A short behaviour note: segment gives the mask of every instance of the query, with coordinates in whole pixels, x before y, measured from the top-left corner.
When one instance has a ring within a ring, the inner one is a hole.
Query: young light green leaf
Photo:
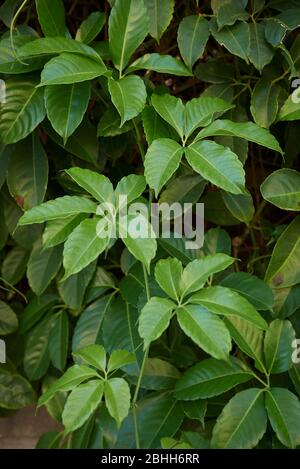
[[[180,23],[178,30],[177,40],[179,49],[184,61],[190,70],[192,69],[195,62],[203,56],[203,53],[210,34],[209,27],[209,23],[203,16],[197,15],[192,15],[184,18]]]
[[[115,67],[119,70],[121,74],[128,63],[133,53],[139,46],[142,43],[148,32],[148,17],[146,8],[144,2],[141,3],[140,0],[116,0],[111,12],[109,19],[109,43],[110,51]]]
[[[101,31],[105,23],[105,13],[99,11],[95,11],[90,14],[81,24],[77,31],[75,39],[81,42],[86,44],[90,44],[98,35]]]
[[[185,268],[182,275],[180,287],[180,290],[183,296],[185,296],[198,290],[202,288],[210,276],[225,269],[230,266],[234,262],[233,258],[225,254],[217,253],[217,254],[205,256],[205,257],[201,259],[197,259],[188,264]]]
[[[107,70],[104,64],[92,58],[82,56],[78,54],[67,53],[63,53],[57,57],[52,58],[45,66],[41,75],[41,82],[40,86],[51,85],[64,85],[77,83],[87,81],[101,76],[105,74]]]
[[[287,389],[279,388],[272,388],[266,391],[266,407],[271,425],[281,443],[290,448],[294,448],[300,444],[300,404],[298,398]]]
[[[278,240],[273,251],[272,256],[265,275],[265,281],[273,288],[283,288],[292,286],[300,282],[299,260],[300,252],[300,216],[297,216],[287,227],[281,235]]]
[[[181,292],[180,283],[182,272],[183,271],[181,262],[175,258],[161,259],[156,265],[155,270],[155,278],[157,282],[164,291],[173,299],[179,301],[180,296]]]
[[[103,203],[107,203],[114,204],[114,190],[112,184],[107,177],[96,172],[86,169],[75,167],[65,171],[78,185],[84,189],[94,197],[98,202]]]
[[[104,390],[104,383],[98,379],[90,381],[87,383],[80,385],[73,390],[67,399],[62,416],[63,423],[65,427],[65,431],[68,433],[72,432],[83,425],[96,409],[101,402]]]
[[[147,94],[145,85],[142,79],[138,76],[127,76],[118,80],[110,79],[108,82],[109,91],[114,105],[118,111],[121,117],[121,121],[120,126],[122,127],[125,122],[132,119],[141,113],[146,103]]]
[[[42,30],[45,36],[54,37],[65,36],[66,32],[65,17],[64,5],[62,0],[52,0],[50,5],[49,0],[35,0],[38,17],[39,22]]]
[[[205,308],[199,305],[188,305],[179,307],[176,312],[178,321],[185,334],[189,336],[193,341],[207,353],[213,356],[214,358],[227,360],[231,347],[231,339],[228,331],[222,320],[210,312]]]
[[[176,398],[180,400],[192,400],[210,398],[226,392],[239,384],[250,380],[253,376],[252,372],[239,360],[231,358],[230,361],[217,360],[213,358],[202,360],[202,361],[192,367],[186,372],[182,376],[178,381],[176,385],[175,392]]]
[[[199,141],[191,145],[185,150],[187,159],[189,163],[196,172],[200,174],[206,179],[217,186],[225,190],[234,194],[240,194],[244,192],[245,176],[243,166],[236,154],[227,148],[212,141]]]
[[[194,304],[199,304],[216,314],[227,316],[227,315],[240,317],[252,323],[259,328],[266,330],[268,326],[266,322],[262,317],[248,301],[237,293],[229,288],[218,286],[214,286],[203,289],[196,293],[190,298],[190,302]]]
[[[164,55],[156,53],[149,53],[151,54],[146,54],[136,60],[127,68],[126,73],[130,73],[140,69],[151,70],[160,73],[170,74],[178,76],[191,76],[191,73],[187,67],[178,59],[172,56],[164,54]]]
[[[65,270],[65,274],[62,280],[63,281],[82,270],[95,260],[107,247],[110,239],[109,234],[110,228],[107,224],[107,220],[101,220],[97,218],[85,220],[78,225],[69,237],[65,244],[63,255],[63,263]]]
[[[48,118],[50,121],[53,128],[63,139],[65,144],[67,140],[74,132],[81,122],[87,109],[90,96],[90,82],[83,82],[70,85],[47,86],[45,90],[45,104]]]
[[[7,335],[12,333],[16,331],[18,327],[18,319],[15,313],[9,305],[0,300],[0,335]]]
[[[300,173],[295,170],[287,168],[283,168],[270,174],[261,186],[261,192],[265,200],[280,208],[285,210],[300,211]]]
[[[78,358],[84,361],[88,365],[90,365],[104,372],[106,369],[106,352],[103,346],[95,344],[90,345],[73,352],[73,356],[78,359]]]
[[[126,418],[129,412],[131,399],[129,386],[125,380],[121,378],[112,378],[105,382],[104,394],[105,392],[105,403],[110,415],[111,415],[116,422],[119,428],[124,419]]]
[[[160,95],[154,94],[153,93],[151,101],[157,113],[174,128],[182,139],[184,135],[185,119],[185,107],[181,99],[175,97],[167,94]]]
[[[39,223],[43,223],[46,221],[61,219],[82,213],[96,213],[97,207],[96,203],[87,198],[78,196],[64,196],[44,203],[27,211],[19,220],[19,225],[27,225]]]
[[[155,190],[156,197],[158,195],[162,188],[168,181],[178,168],[183,154],[183,148],[178,143],[173,140],[165,138],[159,138],[161,139],[154,140],[148,149],[145,159],[145,175],[148,185]]]
[[[163,298],[156,297],[152,297],[144,307],[141,312],[139,320],[139,332],[140,336],[144,339],[145,344],[145,348],[152,342],[158,339],[168,327],[172,316],[172,313],[177,306],[170,300]]]
[[[212,445],[213,448],[226,449],[234,448],[235,449],[250,449],[256,446],[265,433],[267,426],[267,416],[264,404],[264,393],[263,389],[252,388],[242,391],[237,394],[226,404],[221,413],[213,430]]]
[[[149,22],[149,34],[159,42],[162,35],[169,25],[172,19],[174,7],[174,0],[145,0],[145,4],[147,9]]]
[[[109,359],[108,364],[108,372],[112,372],[113,371],[136,362],[135,355],[125,350],[117,350],[113,351]]]
[[[292,364],[292,355],[293,351],[292,344],[295,338],[295,332],[290,322],[286,320],[275,319],[269,326],[266,332],[264,343],[264,351],[266,364],[268,372],[274,374],[282,373],[288,370]]]

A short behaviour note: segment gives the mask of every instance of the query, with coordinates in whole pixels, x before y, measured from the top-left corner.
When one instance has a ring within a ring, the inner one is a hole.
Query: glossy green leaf
[[[168,327],[172,316],[172,313],[176,307],[174,303],[168,299],[156,297],[152,297],[144,307],[142,310],[139,320],[139,332],[140,336],[144,339],[145,343],[145,348],[152,342],[159,338]]]
[[[291,96],[290,95],[283,105],[280,110],[277,119],[279,121],[288,121],[299,120],[300,118],[300,108],[299,103],[298,92],[299,91],[295,90],[296,95],[295,97],[293,93]]]
[[[95,11],[90,14],[81,24],[79,28],[76,33],[76,40],[86,44],[90,44],[98,35],[101,31],[105,23],[105,13],[99,11]]]
[[[40,245],[36,245],[33,250],[30,256],[27,266],[27,276],[29,284],[31,288],[37,295],[41,295],[46,289],[57,274],[61,266],[62,261],[61,257],[62,255],[62,250],[61,246],[58,246],[51,248],[43,250]]]
[[[228,288],[219,286],[214,286],[203,289],[193,295],[189,300],[193,303],[199,304],[216,314],[227,316],[228,315],[240,317],[252,323],[259,328],[264,330],[268,328],[266,322],[249,302],[243,297],[234,291]]]
[[[113,351],[109,359],[108,364],[108,372],[111,372],[118,369],[131,364],[135,363],[135,358],[134,354],[129,352],[125,350],[116,350],[114,351]]]
[[[65,20],[65,16],[64,5],[62,0],[52,0],[50,5],[49,0],[35,0],[38,17],[40,25],[45,36],[56,37],[61,36],[65,36],[66,32]]]
[[[116,203],[119,210],[126,204],[122,202],[121,197],[127,196],[126,197],[127,204],[129,204],[140,197],[146,188],[146,182],[144,177],[139,175],[131,174],[131,175],[123,177],[119,182],[117,186],[115,191]]]
[[[129,386],[125,380],[121,378],[110,378],[105,384],[105,400],[106,406],[110,414],[115,420],[118,426],[120,426],[123,420],[127,417],[130,407],[130,401],[131,399]]]
[[[148,32],[148,17],[146,8],[144,2],[142,3],[138,0],[116,0],[109,17],[109,42],[110,52],[115,66],[121,73],[128,63],[133,53],[139,46],[142,43]]]
[[[186,16],[181,22],[178,29],[178,33],[177,40],[180,53],[189,69],[191,69],[197,60],[203,56],[204,50],[210,34],[209,27],[209,22],[202,16],[198,15]]]
[[[102,399],[104,388],[103,382],[99,380],[92,380],[85,384],[81,384],[73,390],[67,400],[62,417],[66,432],[69,433],[81,427],[97,408]]]
[[[41,57],[46,56],[46,58],[52,55],[57,55],[65,53],[72,53],[82,55],[86,57],[94,58],[98,63],[102,64],[102,60],[96,51],[92,48],[84,44],[70,38],[58,37],[54,38],[50,37],[44,38],[36,39],[27,44],[23,45],[18,51],[20,58],[27,60],[32,57]]]
[[[157,113],[175,129],[181,138],[183,138],[184,132],[185,108],[183,103],[181,99],[175,97],[167,94],[161,95],[153,94],[151,101]]]
[[[149,34],[159,42],[161,37],[169,25],[172,19],[175,1],[173,0],[145,0],[145,5],[147,9],[149,22]]]
[[[127,68],[126,73],[129,73],[138,70],[142,69],[154,71],[160,73],[170,74],[178,76],[191,76],[191,73],[187,67],[178,59],[170,55],[154,53],[149,53],[151,54],[146,54],[136,60]]]
[[[16,331],[18,327],[18,319],[15,313],[11,307],[7,304],[2,301],[0,301],[0,335],[7,335],[12,333]]]
[[[73,352],[73,356],[78,359],[78,358],[84,361],[84,363],[92,366],[102,371],[102,372],[106,370],[106,353],[104,347],[100,345],[93,344]]]
[[[179,301],[181,290],[180,283],[183,270],[181,262],[175,258],[169,258],[161,260],[156,264],[155,269],[155,278],[157,282],[164,291],[173,299]]]
[[[225,190],[234,194],[238,194],[242,193],[245,182],[245,175],[243,167],[236,154],[234,154],[231,150],[211,141],[199,141],[189,146],[185,151],[188,162],[196,172],[200,174],[206,179],[217,186]]]
[[[195,343],[207,353],[217,359],[228,359],[228,355],[231,349],[231,341],[229,333],[224,324],[223,321],[203,307],[199,305],[188,305],[179,307],[177,311],[177,318],[181,328]]]
[[[226,449],[234,448],[235,449],[249,449],[255,447],[265,433],[267,425],[267,416],[264,404],[264,394],[262,389],[252,388],[240,392],[233,397],[223,409],[213,430],[212,445],[213,448]]]
[[[295,170],[284,168],[270,174],[261,186],[261,192],[265,200],[282,209],[298,211],[300,210],[300,173]]]
[[[222,114],[232,108],[232,105],[219,98],[213,97],[199,97],[191,100],[186,103],[185,114],[185,139],[187,139],[197,128],[201,126],[205,126],[209,125],[216,115]]]
[[[176,139],[177,137],[176,131],[168,124],[162,119],[160,115],[156,112],[152,106],[146,105],[142,113],[142,117],[144,130],[146,139],[149,146],[154,140],[162,138],[172,138]]]
[[[278,319],[272,322],[266,332],[264,343],[264,351],[267,368],[269,373],[275,374],[287,371],[292,366],[292,355],[293,351],[292,344],[295,338],[295,332],[290,322],[286,320],[285,321]]]
[[[121,116],[121,126],[127,121],[132,119],[142,112],[146,102],[147,95],[145,85],[142,79],[137,76],[127,76],[117,80],[110,79],[108,83],[109,89],[113,103]]]
[[[177,381],[175,393],[176,398],[180,400],[192,400],[209,398],[223,393],[239,384],[249,380],[254,377],[250,370],[241,362],[235,359],[228,361],[217,360],[213,358],[209,358],[204,360],[192,367]]]
[[[103,203],[114,203],[114,194],[113,187],[111,183],[108,178],[103,175],[99,174],[94,171],[77,167],[65,171],[78,185],[84,189],[95,198],[98,202]]]
[[[63,243],[77,226],[89,215],[82,213],[84,214],[74,215],[70,216],[63,219],[57,219],[47,222],[47,224],[43,234],[43,247],[48,248],[56,246]]]

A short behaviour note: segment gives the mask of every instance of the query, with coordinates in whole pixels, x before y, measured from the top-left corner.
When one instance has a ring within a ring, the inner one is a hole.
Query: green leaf
[[[46,289],[57,274],[61,266],[62,258],[62,250],[61,246],[56,246],[56,247],[43,250],[38,243],[32,251],[27,266],[27,276],[29,284],[31,288],[38,296],[42,294]]]
[[[79,273],[69,277],[66,281],[62,282],[58,282],[58,290],[60,295],[64,302],[70,309],[77,310],[81,307],[85,296],[86,290],[95,272],[96,263],[92,263],[87,267]]]
[[[277,388],[273,388],[266,391],[266,407],[271,425],[281,443],[290,448],[294,448],[300,444],[300,404],[297,397],[287,389]]]
[[[239,220],[248,225],[254,216],[255,210],[252,197],[250,193],[246,194],[231,194],[227,192],[222,191],[222,197],[225,204],[227,208],[234,217]]]
[[[52,315],[48,314],[35,328],[31,330],[27,338],[24,355],[24,370],[30,381],[36,381],[43,377],[46,373],[50,363],[50,357],[48,348],[50,331],[52,326]]]
[[[154,140],[148,149],[145,160],[145,175],[148,185],[155,190],[156,197],[158,195],[162,188],[168,181],[178,168],[183,154],[183,148],[178,143],[173,140],[165,138],[159,138],[161,139]]]
[[[91,13],[81,24],[77,31],[75,39],[83,43],[90,44],[98,35],[101,31],[105,23],[106,18],[105,13],[98,11]]]
[[[143,125],[146,139],[149,146],[154,140],[162,138],[174,138],[174,139],[178,138],[176,133],[171,126],[165,122],[155,110],[152,106],[146,105],[142,113]]]
[[[9,371],[1,367],[0,372],[0,404],[1,408],[7,409],[14,410],[20,409],[28,406],[34,403],[35,396],[32,388],[29,382],[24,378],[20,375],[13,371]]]
[[[278,240],[273,251],[272,256],[265,275],[265,281],[273,288],[283,288],[292,286],[300,282],[300,272],[298,267],[299,263],[300,249],[300,216],[297,216],[287,227],[281,235]]]
[[[115,370],[119,369],[125,366],[135,363],[135,358],[134,354],[129,352],[125,350],[114,350],[111,355],[108,362],[108,372],[111,372]]]
[[[268,326],[266,322],[249,302],[243,297],[234,291],[228,288],[219,286],[214,286],[203,289],[196,293],[190,298],[190,302],[199,304],[216,314],[227,316],[228,315],[240,317],[252,323],[259,328],[266,330]]]
[[[154,71],[158,73],[170,74],[178,76],[191,76],[191,73],[187,67],[178,59],[172,56],[165,54],[152,53],[150,54],[146,54],[136,60],[127,68],[126,73],[130,73],[142,69]]]
[[[103,175],[90,170],[77,167],[65,171],[78,185],[84,189],[94,197],[98,202],[103,203],[114,203],[114,193],[113,186],[109,179]]]
[[[19,141],[28,136],[43,120],[46,113],[44,103],[44,90],[35,87],[39,83],[31,78],[20,77],[22,78],[13,78],[6,81],[6,96],[5,103],[1,105],[0,112],[0,138],[7,144],[11,144]]]
[[[143,377],[141,383],[142,388],[150,390],[154,390],[173,389],[176,382],[180,376],[179,371],[174,366],[167,362],[163,360],[155,358],[147,358],[144,369]],[[137,383],[140,371],[139,367],[136,364],[135,366],[127,367],[126,371],[130,377],[132,382],[135,384]]]
[[[182,275],[181,282],[181,286],[180,290],[183,296],[185,296],[198,290],[202,288],[209,278],[211,276],[218,272],[224,270],[228,267],[234,262],[233,258],[225,254],[217,253],[217,254],[205,256],[203,259],[197,259],[188,264],[185,268]]]
[[[212,19],[209,24],[210,30],[213,36],[220,45],[225,47],[231,53],[243,59],[248,63],[248,54],[250,39],[250,34],[249,27],[248,23],[244,22],[239,22],[231,26],[224,26],[219,32],[215,21]]]
[[[171,300],[163,298],[156,297],[152,297],[146,304],[142,310],[139,319],[139,332],[140,336],[144,339],[145,344],[145,348],[152,342],[158,339],[168,327],[174,310],[176,306]]]
[[[196,61],[202,57],[204,52],[205,47],[210,35],[209,26],[209,22],[203,17],[199,15],[186,16],[188,17],[183,18],[179,25],[177,38],[179,50],[182,57],[187,66],[191,70]]]
[[[29,256],[29,251],[20,246],[14,246],[5,257],[2,264],[1,271],[1,275],[6,282],[8,282],[12,285],[16,285],[22,278],[26,271],[26,267],[28,262]]]
[[[69,322],[67,313],[64,311],[60,311],[62,312],[58,313],[53,323],[49,338],[49,351],[51,360],[55,368],[61,371],[63,371],[65,367],[67,358],[69,338]]]
[[[73,390],[67,400],[62,416],[63,423],[65,427],[66,432],[69,433],[81,427],[97,408],[102,399],[104,388],[103,382],[98,379],[90,381],[87,383],[80,385]]]
[[[64,5],[62,0],[51,0],[51,6],[48,0],[35,0],[38,17],[39,22],[42,30],[45,36],[56,37],[61,36],[65,36],[66,32],[65,20],[65,16]]]
[[[131,175],[123,177],[119,182],[116,188],[115,193],[116,203],[119,210],[125,205],[121,203],[120,196],[127,196],[127,205],[139,198],[146,189],[146,182],[144,176],[132,174]]]
[[[7,183],[11,194],[16,200],[20,201],[20,204],[25,211],[42,203],[44,199],[48,182],[48,161],[47,156],[42,146],[37,132],[34,132],[24,141],[15,145],[9,160],[7,171]]]
[[[106,226],[106,222],[98,218],[84,220],[80,225],[78,225],[69,237],[64,246],[63,259],[63,263],[65,270],[65,274],[63,278],[63,281],[82,270],[95,260],[107,247],[110,239],[108,234],[102,226]]]
[[[219,29],[221,29],[226,25],[230,25],[234,24],[238,20],[247,20],[249,14],[244,10],[247,4],[247,0],[211,0],[211,6],[213,11],[216,16]]]
[[[195,140],[196,141],[203,138],[214,136],[227,136],[238,137],[246,140],[251,141],[265,147],[278,152],[282,154],[283,153],[275,137],[265,129],[262,128],[252,122],[233,122],[229,120],[217,120],[211,124],[211,125],[200,131]]]
[[[248,50],[248,57],[250,61],[255,67],[257,70],[262,71],[265,65],[271,62],[275,52],[275,49],[266,41],[265,36],[265,25],[261,23],[254,22],[249,24],[250,32],[250,46]]]
[[[267,416],[264,404],[264,392],[262,389],[252,388],[240,392],[233,397],[223,409],[213,430],[213,435],[211,444],[213,448],[230,449],[230,448],[239,449],[250,449],[256,446],[265,433],[267,426]]]
[[[153,94],[151,101],[153,106],[158,114],[174,128],[182,139],[184,135],[185,117],[185,108],[182,100],[173,96],[166,94],[161,95]]]
[[[169,258],[161,260],[156,264],[155,269],[155,278],[160,287],[173,299],[178,301],[181,293],[180,282],[182,274],[182,264],[178,259],[174,258]]]
[[[189,305],[187,306],[182,306],[177,309],[177,318],[181,328],[193,341],[207,353],[218,359],[228,359],[228,355],[231,349],[231,341],[229,333],[224,324],[223,321],[203,307],[198,305]]]
[[[295,332],[290,322],[286,320],[275,319],[269,326],[266,332],[264,343],[264,353],[268,372],[274,374],[282,373],[288,370],[292,364],[292,355],[293,351],[292,344],[295,338]]]
[[[63,219],[58,219],[47,222],[47,224],[43,234],[43,247],[48,248],[56,246],[65,242],[68,237],[77,226],[86,218],[87,218],[87,214],[83,214],[75,215],[70,216]]]
[[[175,392],[176,398],[180,400],[192,400],[209,398],[223,393],[231,389],[241,383],[243,383],[253,378],[252,372],[243,363],[236,359],[232,359],[228,361],[217,360],[213,358],[202,360],[202,361],[189,369],[178,381],[176,385]]]
[[[261,192],[264,199],[281,209],[299,211],[300,209],[300,173],[295,170],[287,168],[283,168],[270,174],[261,186]]]
[[[197,203],[204,191],[206,185],[206,181],[199,175],[195,174],[180,176],[174,179],[168,184],[166,189],[162,193],[159,200],[159,204],[166,203],[171,204],[178,202],[182,204],[185,203]]]
[[[104,372],[106,369],[106,353],[104,347],[100,345],[92,344],[91,345],[73,352],[73,356],[78,359],[78,358],[82,360],[87,364],[92,366]]]
[[[84,365],[74,365],[69,368],[63,376],[54,382],[44,394],[40,397],[38,402],[38,406],[44,405],[52,399],[56,392],[66,392],[71,390],[80,384],[84,381],[91,378],[97,377],[98,375],[96,371]]]
[[[273,81],[268,75],[263,75],[257,82],[253,90],[251,98],[251,104],[250,108],[254,121],[260,126],[265,128],[269,128],[273,123],[276,119],[278,111],[278,105],[281,88],[278,84]]]
[[[61,219],[82,213],[96,213],[97,208],[97,204],[87,198],[78,196],[64,196],[47,202],[28,211],[19,219],[19,225],[28,225],[38,223],[43,223],[46,221]]]
[[[261,371],[265,370],[263,354],[263,331],[255,326],[251,323],[239,317],[235,316],[228,316],[224,318],[225,324],[230,332],[231,336],[240,349],[249,356],[255,360],[255,366]]]
[[[221,285],[235,291],[246,298],[255,308],[257,310],[272,310],[274,302],[274,299],[272,291],[266,284],[265,282],[257,277],[246,272],[234,272],[221,281]]]
[[[147,94],[145,85],[142,79],[138,76],[127,76],[117,80],[110,79],[108,82],[109,91],[111,95],[112,101],[121,116],[121,127],[127,121],[132,119],[141,113],[146,103]]]
[[[105,384],[105,403],[109,413],[117,423],[118,427],[120,427],[121,423],[127,416],[129,412],[131,399],[129,386],[125,380],[121,378],[110,378]]]
[[[298,94],[296,94],[296,98],[292,93],[292,95],[288,97],[288,98],[283,105],[280,110],[277,119],[279,121],[290,121],[299,120],[300,118],[300,110]],[[294,93],[298,93],[297,89]],[[274,120],[277,117],[275,116]]]
[[[74,132],[81,122],[87,109],[90,96],[90,82],[83,82],[70,85],[47,86],[45,90],[45,104],[47,112],[47,115],[54,129],[63,139],[65,144],[67,140]]]
[[[185,150],[187,159],[194,170],[212,183],[226,191],[236,194],[243,193],[243,189],[245,182],[245,175],[242,163],[238,159],[237,155],[227,148],[212,141],[199,141],[191,145]]]
[[[147,9],[149,22],[149,34],[159,42],[162,35],[169,25],[172,19],[174,7],[174,0],[145,0],[145,4]]]
[[[207,401],[205,400],[198,400],[194,401],[184,401],[182,404],[184,411],[184,412],[189,419],[195,420],[199,420],[203,425],[207,409]]]
[[[23,335],[27,332],[44,317],[47,312],[57,303],[58,297],[53,294],[49,293],[39,296],[40,297],[35,296],[31,299],[20,317],[20,331]]]
[[[18,319],[15,313],[10,306],[2,301],[0,301],[0,335],[7,335],[12,333],[16,331],[18,327]]]
[[[47,56],[46,57],[47,60],[50,55],[57,55],[65,53],[72,53],[82,55],[86,57],[94,58],[98,63],[103,64],[102,59],[94,49],[78,41],[69,38],[59,37],[54,38],[50,37],[44,38],[36,39],[27,44],[25,44],[21,47],[18,50],[19,57],[27,61],[29,58],[38,56],[39,57]],[[74,56],[76,60],[77,56]]]
[[[145,5],[138,0],[116,0],[109,17],[109,43],[110,51],[114,65],[121,73],[128,63],[132,55],[145,38],[148,32],[148,17]]]
[[[64,85],[87,81],[101,76],[107,72],[106,68],[104,64],[97,61],[92,58],[82,56],[78,54],[67,53],[63,53],[57,57],[52,58],[45,66],[41,75],[41,82],[40,86],[51,85]]]
[[[219,98],[213,97],[199,97],[191,100],[186,103],[185,114],[185,141],[199,126],[206,126],[210,124],[217,114],[221,114],[227,111],[233,107],[232,105]]]

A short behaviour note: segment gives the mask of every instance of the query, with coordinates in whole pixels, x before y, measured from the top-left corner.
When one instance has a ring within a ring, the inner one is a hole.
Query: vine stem
[[[149,346],[146,346],[144,354],[143,361],[141,365],[139,374],[134,394],[132,402],[132,407],[134,423],[134,427],[136,444],[136,448],[140,450],[140,443],[138,426],[137,409],[137,402],[143,376],[147,359],[149,354]],[[150,299],[150,292],[148,280],[148,275],[145,267],[143,264],[143,271],[146,291],[147,299],[148,302]]]

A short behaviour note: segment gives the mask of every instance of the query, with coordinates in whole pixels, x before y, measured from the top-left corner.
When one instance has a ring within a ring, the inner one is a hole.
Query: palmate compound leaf
[[[141,113],[146,103],[147,94],[145,85],[142,79],[138,76],[127,76],[118,80],[110,79],[108,82],[109,91],[114,105],[118,111],[121,117],[120,128],[127,121],[132,119]]]
[[[241,317],[261,329],[266,330],[268,326],[266,322],[250,303],[243,297],[234,291],[228,288],[219,286],[213,286],[201,290],[193,294],[189,301],[194,304],[199,304],[216,314],[226,316],[228,315]]]
[[[65,405],[62,417],[63,423],[65,427],[65,431],[68,433],[72,432],[83,425],[96,409],[102,400],[104,388],[104,383],[98,379],[96,380],[92,380],[86,383],[81,384],[74,389],[69,396]]]
[[[261,192],[265,200],[282,209],[289,210],[300,211],[300,173],[294,169],[284,168],[270,174],[261,186]]]
[[[163,298],[156,297],[152,297],[146,304],[142,310],[139,320],[139,332],[140,336],[144,339],[145,348],[152,342],[159,338],[168,327],[174,310],[176,306],[171,300]]]
[[[205,308],[199,305],[186,305],[178,308],[176,313],[179,324],[183,330],[197,345],[214,358],[227,360],[231,347],[231,340],[230,335],[223,321],[215,315],[211,313]]]
[[[242,164],[235,153],[233,153],[230,149],[211,141],[197,141],[184,150],[189,163],[195,171],[213,184],[233,194],[241,194],[244,192],[245,178],[245,173]]]
[[[96,203],[87,198],[78,196],[64,196],[44,203],[27,211],[19,220],[19,225],[29,225],[39,223],[43,223],[46,221],[61,219],[82,213],[96,213],[97,207]]]
[[[245,366],[242,362],[236,359],[232,358],[228,361],[218,360],[214,358],[210,358],[204,360],[190,368],[187,372],[184,373],[177,383],[175,393],[177,399],[182,400],[192,400],[210,398],[221,394],[241,383],[245,382],[254,377],[250,369]]]
[[[233,397],[225,406],[222,411],[213,430],[213,435],[211,444],[213,448],[226,449],[249,449],[255,447],[265,433],[267,426],[267,414],[265,409],[264,394],[264,389],[252,388],[240,392]]]
[[[154,140],[148,149],[145,159],[145,175],[148,185],[155,190],[156,197],[158,195],[162,188],[168,181],[178,168],[183,154],[183,148],[178,143],[173,140],[165,138]]]
[[[107,72],[105,65],[94,59],[77,54],[68,53],[64,53],[51,59],[45,66],[41,75],[41,82],[40,86],[51,85],[64,85],[82,82],[94,79],[103,75]]]

